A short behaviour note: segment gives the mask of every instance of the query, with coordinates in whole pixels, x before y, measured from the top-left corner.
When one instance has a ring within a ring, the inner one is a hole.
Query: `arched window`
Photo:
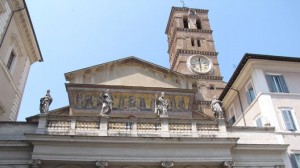
[[[189,28],[188,22],[188,18],[186,16],[185,18],[184,16],[183,21],[184,28]]]
[[[197,39],[197,46],[200,47],[201,47],[200,39]]]
[[[196,25],[197,29],[202,29],[201,23],[200,19],[197,19],[196,21]]]
[[[192,37],[191,41],[191,45],[194,46],[195,44],[194,43],[194,39]]]

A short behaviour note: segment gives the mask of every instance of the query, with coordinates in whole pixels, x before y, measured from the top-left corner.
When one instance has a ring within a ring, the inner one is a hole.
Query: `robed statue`
[[[218,118],[223,118],[223,114],[222,105],[221,106],[222,102],[219,100],[218,100],[216,96],[214,96],[212,101],[211,104],[211,108],[214,113],[215,117]]]
[[[154,113],[158,115],[156,116],[163,117],[168,117],[168,113],[167,111],[169,103],[169,100],[164,98],[165,93],[163,92],[162,92],[160,97],[156,98],[155,105],[155,109]]]
[[[106,90],[106,91],[102,93],[103,99],[102,108],[100,114],[100,116],[109,116],[109,115],[111,112],[113,108],[113,98],[111,94],[110,93],[109,89]]]
[[[51,104],[53,100],[50,94],[50,90],[47,90],[47,92],[45,96],[40,99],[40,113],[47,113],[49,111],[49,107]]]

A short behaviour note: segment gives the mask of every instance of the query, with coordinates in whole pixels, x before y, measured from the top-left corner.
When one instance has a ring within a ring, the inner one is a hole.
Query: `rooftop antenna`
[[[180,0],[181,4],[182,2],[182,7],[186,7],[185,4],[184,0]]]

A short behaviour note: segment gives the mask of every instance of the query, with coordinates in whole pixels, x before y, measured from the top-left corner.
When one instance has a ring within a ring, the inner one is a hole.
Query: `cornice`
[[[172,17],[174,12],[177,11],[187,11],[192,9],[193,10],[197,12],[198,13],[208,13],[208,10],[204,9],[186,8],[188,7],[175,7],[173,6],[170,13],[167,25],[165,32],[165,34],[168,34],[169,29]]]
[[[168,47],[168,54],[170,51],[171,47],[173,44],[173,42],[175,38],[175,34],[178,34],[175,32],[180,31],[190,32],[203,33],[211,33],[214,31],[212,30],[196,29],[183,28],[177,27],[174,29],[174,32],[172,36],[171,40]]]
[[[199,75],[186,75],[189,77],[198,79],[202,79],[217,80],[223,80],[223,77],[219,76],[213,76]]]
[[[204,101],[200,100],[196,100],[195,99],[194,104],[199,105],[210,105],[211,103],[211,101]]]
[[[216,52],[202,51],[190,50],[186,50],[178,49],[172,63],[171,70],[174,71],[174,67],[176,62],[177,62],[178,57],[180,53],[187,54],[198,54],[205,55],[216,56],[219,54]]]

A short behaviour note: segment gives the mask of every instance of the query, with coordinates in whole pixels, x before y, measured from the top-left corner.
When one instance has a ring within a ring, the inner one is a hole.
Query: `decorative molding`
[[[224,167],[228,168],[232,168],[235,164],[235,162],[231,161],[225,161],[224,163]]]
[[[170,168],[174,166],[174,165],[173,161],[164,161],[162,162],[161,163],[161,168]]]
[[[33,159],[28,162],[29,164],[29,168],[40,168],[41,164],[42,164],[41,160],[37,159]]]
[[[194,104],[199,105],[210,105],[211,103],[211,101],[204,101],[200,100],[196,100],[195,99]]]
[[[202,79],[217,80],[223,80],[223,77],[219,76],[212,76],[198,75],[186,75],[189,77],[198,79]]]
[[[96,165],[97,168],[107,168],[108,166],[108,162],[106,161],[96,161],[95,165]]]

